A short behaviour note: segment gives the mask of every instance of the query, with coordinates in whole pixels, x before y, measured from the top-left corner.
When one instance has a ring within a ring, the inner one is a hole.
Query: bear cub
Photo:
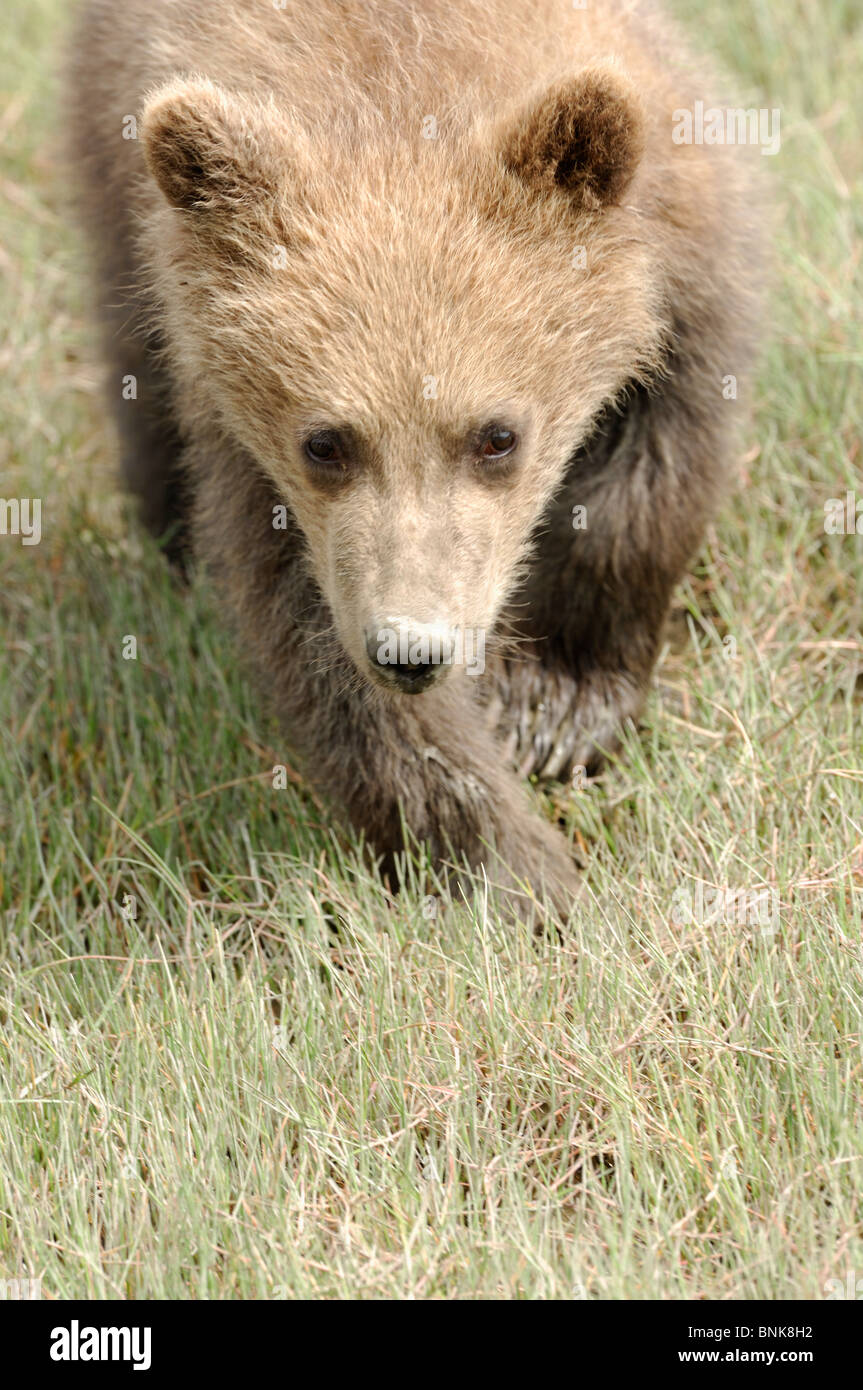
[[[389,865],[408,839],[425,842],[442,865],[479,867],[516,906],[536,898],[565,918],[579,885],[564,837],[531,804],[524,774],[553,778],[597,767],[642,705],[673,589],[697,546],[733,466],[738,408],[722,389],[731,376],[743,387],[751,359],[759,276],[750,161],[743,150],[673,141],[675,114],[713,93],[654,4],[615,0],[577,10],[566,0],[136,0],[86,0],[73,46],[70,126],[83,222],[94,250],[110,392],[122,440],[124,473],[148,524],[177,557],[192,551],[211,571],[238,634],[308,774]],[[136,400],[123,400],[122,381],[135,377]]]

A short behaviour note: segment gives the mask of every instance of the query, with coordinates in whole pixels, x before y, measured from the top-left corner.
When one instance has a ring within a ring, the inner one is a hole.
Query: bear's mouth
[[[376,668],[371,674],[372,679],[379,687],[398,694],[412,696],[423,693],[442,680],[449,671],[450,667],[423,663],[405,663]]]

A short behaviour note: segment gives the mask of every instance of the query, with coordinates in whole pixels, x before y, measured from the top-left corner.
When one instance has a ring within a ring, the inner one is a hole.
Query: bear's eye
[[[511,453],[515,448],[518,442],[515,433],[507,428],[495,427],[486,433],[480,447],[480,453],[483,458],[495,459],[503,457]]]
[[[332,465],[341,464],[344,458],[344,452],[343,441],[336,431],[318,431],[308,437],[303,446],[307,458],[316,464]]]

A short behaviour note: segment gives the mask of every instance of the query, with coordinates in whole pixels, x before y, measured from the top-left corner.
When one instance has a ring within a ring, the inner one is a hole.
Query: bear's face
[[[459,662],[479,671],[485,642],[518,575],[543,511],[598,410],[655,361],[662,322],[650,249],[640,241],[637,215],[615,205],[636,169],[640,147],[640,120],[615,75],[584,75],[529,104],[524,113],[446,141],[394,141],[383,127],[356,152],[336,146],[324,161],[306,136],[284,130],[268,108],[253,108],[205,84],[173,84],[152,98],[144,117],[145,151],[168,202],[156,225],[171,349],[187,385],[265,471],[306,535],[310,567],[332,610],[336,632],[361,674],[390,690],[417,694]]]

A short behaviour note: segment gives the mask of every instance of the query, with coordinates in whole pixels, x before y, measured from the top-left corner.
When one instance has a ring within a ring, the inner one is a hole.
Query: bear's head
[[[407,133],[380,111],[355,112],[321,136],[282,106],[224,91],[204,79],[177,79],[149,96],[141,125],[147,164],[164,195],[150,233],[169,346],[186,395],[263,469],[304,533],[310,568],[331,609],[339,639],[361,673],[395,692],[420,692],[462,659],[472,666],[520,576],[539,522],[598,411],[658,362],[664,316],[653,247],[629,187],[639,174],[644,125],[637,99],[622,73],[602,66],[564,78],[515,106],[474,121],[424,118]]]

